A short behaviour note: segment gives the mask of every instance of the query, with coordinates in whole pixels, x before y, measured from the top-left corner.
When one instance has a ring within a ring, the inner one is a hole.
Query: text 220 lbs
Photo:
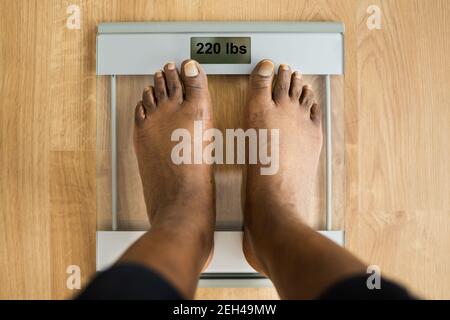
[[[199,54],[221,54],[222,46],[220,43],[212,43],[209,42],[205,43],[197,43],[196,46],[198,48],[196,53]],[[246,54],[247,52],[247,47],[244,45],[239,46],[234,44],[231,42],[225,44],[225,54]]]

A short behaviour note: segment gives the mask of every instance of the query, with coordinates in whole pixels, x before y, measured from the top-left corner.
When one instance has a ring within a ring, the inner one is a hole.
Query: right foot
[[[322,115],[319,106],[315,103],[314,94],[310,86],[305,84],[300,73],[291,71],[289,66],[281,65],[274,86],[274,64],[268,60],[263,60],[257,65],[250,78],[249,92],[246,108],[246,127],[258,129],[279,129],[279,171],[274,175],[260,175],[260,165],[248,165],[247,169],[245,222],[243,250],[248,262],[254,269],[263,274],[270,275],[263,260],[256,252],[262,252],[268,234],[280,229],[281,235],[283,225],[299,221],[308,224],[310,219],[313,192],[322,144]]]
[[[212,126],[211,102],[209,94],[206,74],[198,63],[192,60],[183,61],[181,75],[179,75],[174,63],[167,64],[162,71],[157,72],[154,78],[155,86],[149,86],[144,89],[142,101],[137,104],[135,115],[135,121],[134,142],[148,215],[152,228],[164,228],[184,234],[188,237],[194,237],[201,236],[206,259],[211,252],[215,218],[214,211],[213,166],[205,164],[187,164],[175,165],[171,158],[172,149],[176,143],[171,141],[171,136],[175,129],[188,130],[193,138],[194,121],[203,121],[204,130]]]

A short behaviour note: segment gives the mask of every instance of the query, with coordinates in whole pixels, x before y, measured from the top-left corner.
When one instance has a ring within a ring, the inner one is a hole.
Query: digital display
[[[251,37],[191,37],[191,58],[203,64],[251,64]]]

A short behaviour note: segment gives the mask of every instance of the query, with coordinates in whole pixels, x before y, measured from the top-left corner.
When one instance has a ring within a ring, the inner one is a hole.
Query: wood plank
[[[220,289],[214,288],[199,288],[196,294],[195,299],[204,300],[265,300],[279,300],[279,296],[274,288],[224,288]]]
[[[50,120],[48,116],[49,106],[48,94],[51,84],[49,67],[51,58],[50,39],[46,34],[52,22],[49,1],[0,1],[0,10],[2,16],[0,23],[1,36],[0,77],[0,243],[0,299],[13,299],[22,298],[33,299],[50,297],[50,215],[48,204],[49,190],[48,157]]]
[[[86,283],[95,271],[95,247],[96,239],[95,234],[92,230],[96,223],[95,208],[92,204],[95,200],[95,166],[91,165],[95,162],[95,151],[53,151],[50,155],[50,202],[51,224],[51,277],[52,300],[70,297],[77,292],[68,288],[66,283],[69,276],[66,272],[69,266],[76,266],[80,268],[82,286]]]
[[[51,42],[50,65],[51,76],[50,105],[51,130],[49,155],[50,177],[49,208],[51,216],[51,257],[50,261],[52,274],[51,289],[51,298],[56,299],[66,298],[78,292],[67,289],[66,281],[68,276],[66,272],[69,265],[80,266],[82,284],[95,272],[95,252],[96,206],[95,171],[96,129],[96,97],[95,52],[96,42],[95,37],[96,25],[95,18],[91,15],[96,13],[94,1],[53,1],[47,6],[41,8],[53,14],[52,24],[47,31],[50,35]],[[68,5],[77,4],[81,12],[81,24],[79,30],[66,28]]]
[[[448,1],[409,1],[360,1],[358,13],[358,66],[359,88],[358,96],[359,114],[358,168],[360,172],[358,187],[359,198],[357,215],[353,215],[351,221],[353,228],[348,228],[349,248],[371,263],[380,265],[382,272],[399,280],[421,295],[432,298],[450,298],[450,276],[448,272],[450,245],[449,229],[450,223],[450,172],[449,167],[450,143],[448,138],[450,131],[450,98],[448,87],[450,80],[450,64],[448,35],[450,31],[449,15],[450,5]],[[378,4],[382,12],[382,26],[380,30],[368,30],[365,24],[368,4]]]

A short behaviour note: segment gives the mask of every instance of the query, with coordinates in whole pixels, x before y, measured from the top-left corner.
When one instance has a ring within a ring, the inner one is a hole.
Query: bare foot
[[[265,241],[259,241],[277,228],[282,228],[284,224],[300,220],[308,225],[310,219],[311,203],[322,144],[322,115],[319,107],[314,100],[314,94],[310,86],[305,84],[300,73],[291,71],[290,67],[286,65],[281,65],[274,86],[274,64],[268,60],[263,60],[257,65],[250,78],[249,92],[246,108],[246,128],[266,129],[279,129],[279,171],[274,175],[260,175],[260,165],[248,165],[247,170],[246,200],[244,241],[243,246],[245,256],[252,267],[268,276],[270,272],[257,254],[262,249],[254,247]]]
[[[206,74],[198,63],[192,60],[183,61],[180,76],[174,63],[168,63],[163,70],[156,73],[154,79],[155,85],[144,88],[142,101],[136,106],[134,141],[147,209],[152,228],[165,228],[188,234],[202,235],[206,253],[205,261],[211,251],[215,217],[213,182],[213,169],[211,165],[203,164],[187,164],[175,165],[171,158],[172,149],[177,142],[171,142],[171,136],[175,129],[187,129],[193,138],[194,121],[202,120],[205,129],[211,127],[212,120],[211,107],[211,100],[209,94]]]

